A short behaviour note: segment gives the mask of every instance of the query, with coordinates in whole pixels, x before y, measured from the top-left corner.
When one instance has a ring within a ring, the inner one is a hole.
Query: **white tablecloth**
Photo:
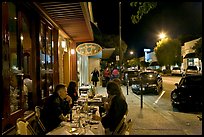
[[[89,120],[97,123],[93,124],[88,124],[84,127],[81,126],[82,123],[80,124],[80,128],[77,120],[76,120],[78,113],[77,115],[75,110],[73,110],[73,119],[72,123],[70,122],[64,122],[64,121],[60,123],[60,126],[53,130],[47,133],[46,135],[105,135],[105,131],[103,127],[101,122],[99,121]],[[79,121],[85,123],[84,122],[89,118],[87,118],[87,114],[83,113],[80,113],[81,120]],[[99,109],[96,105],[95,107],[97,108],[96,115],[99,115]]]

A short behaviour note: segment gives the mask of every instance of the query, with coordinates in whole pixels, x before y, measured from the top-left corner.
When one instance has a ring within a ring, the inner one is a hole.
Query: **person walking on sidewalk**
[[[111,80],[113,80],[115,78],[119,78],[119,71],[116,66],[112,71],[111,76]]]
[[[96,87],[97,85],[97,83],[99,80],[98,76],[99,78],[99,72],[96,67],[92,73],[91,71],[92,77],[91,81],[92,81],[94,86]]]
[[[110,79],[111,73],[109,67],[106,67],[104,71],[104,74],[103,75],[105,79],[105,84],[107,84],[107,83]]]

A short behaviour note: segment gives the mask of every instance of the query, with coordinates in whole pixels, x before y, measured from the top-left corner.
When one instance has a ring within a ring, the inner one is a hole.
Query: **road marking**
[[[158,102],[161,97],[162,97],[165,92],[166,91],[162,91],[162,93],[161,94],[153,104],[159,103]]]

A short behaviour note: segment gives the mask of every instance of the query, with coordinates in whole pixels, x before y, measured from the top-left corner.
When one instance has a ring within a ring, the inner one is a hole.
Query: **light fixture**
[[[73,56],[75,53],[75,49],[71,49],[71,51],[70,51]]]
[[[65,50],[66,46],[66,41],[61,41],[61,45],[63,49],[64,48]]]
[[[166,38],[167,37],[165,33],[164,34],[163,32],[159,34],[159,38],[162,39]]]

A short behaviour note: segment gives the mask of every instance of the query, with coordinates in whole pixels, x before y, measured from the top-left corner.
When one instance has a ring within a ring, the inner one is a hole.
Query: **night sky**
[[[135,56],[138,57],[143,56],[143,48],[150,48],[152,51],[158,38],[158,34],[162,31],[166,33],[169,37],[173,38],[177,38],[182,35],[195,35],[202,36],[202,2],[196,1],[198,2],[158,2],[157,7],[149,12],[148,14],[144,15],[138,24],[133,24],[131,21],[131,16],[135,10],[128,5],[130,4],[122,0],[121,15],[121,20],[122,28],[121,32],[122,38],[128,46],[128,52],[133,49],[135,53],[136,52]],[[94,21],[98,23],[98,26],[101,32],[105,34],[112,34],[119,35],[119,5],[117,1],[111,2],[93,1],[92,4],[93,11]]]

